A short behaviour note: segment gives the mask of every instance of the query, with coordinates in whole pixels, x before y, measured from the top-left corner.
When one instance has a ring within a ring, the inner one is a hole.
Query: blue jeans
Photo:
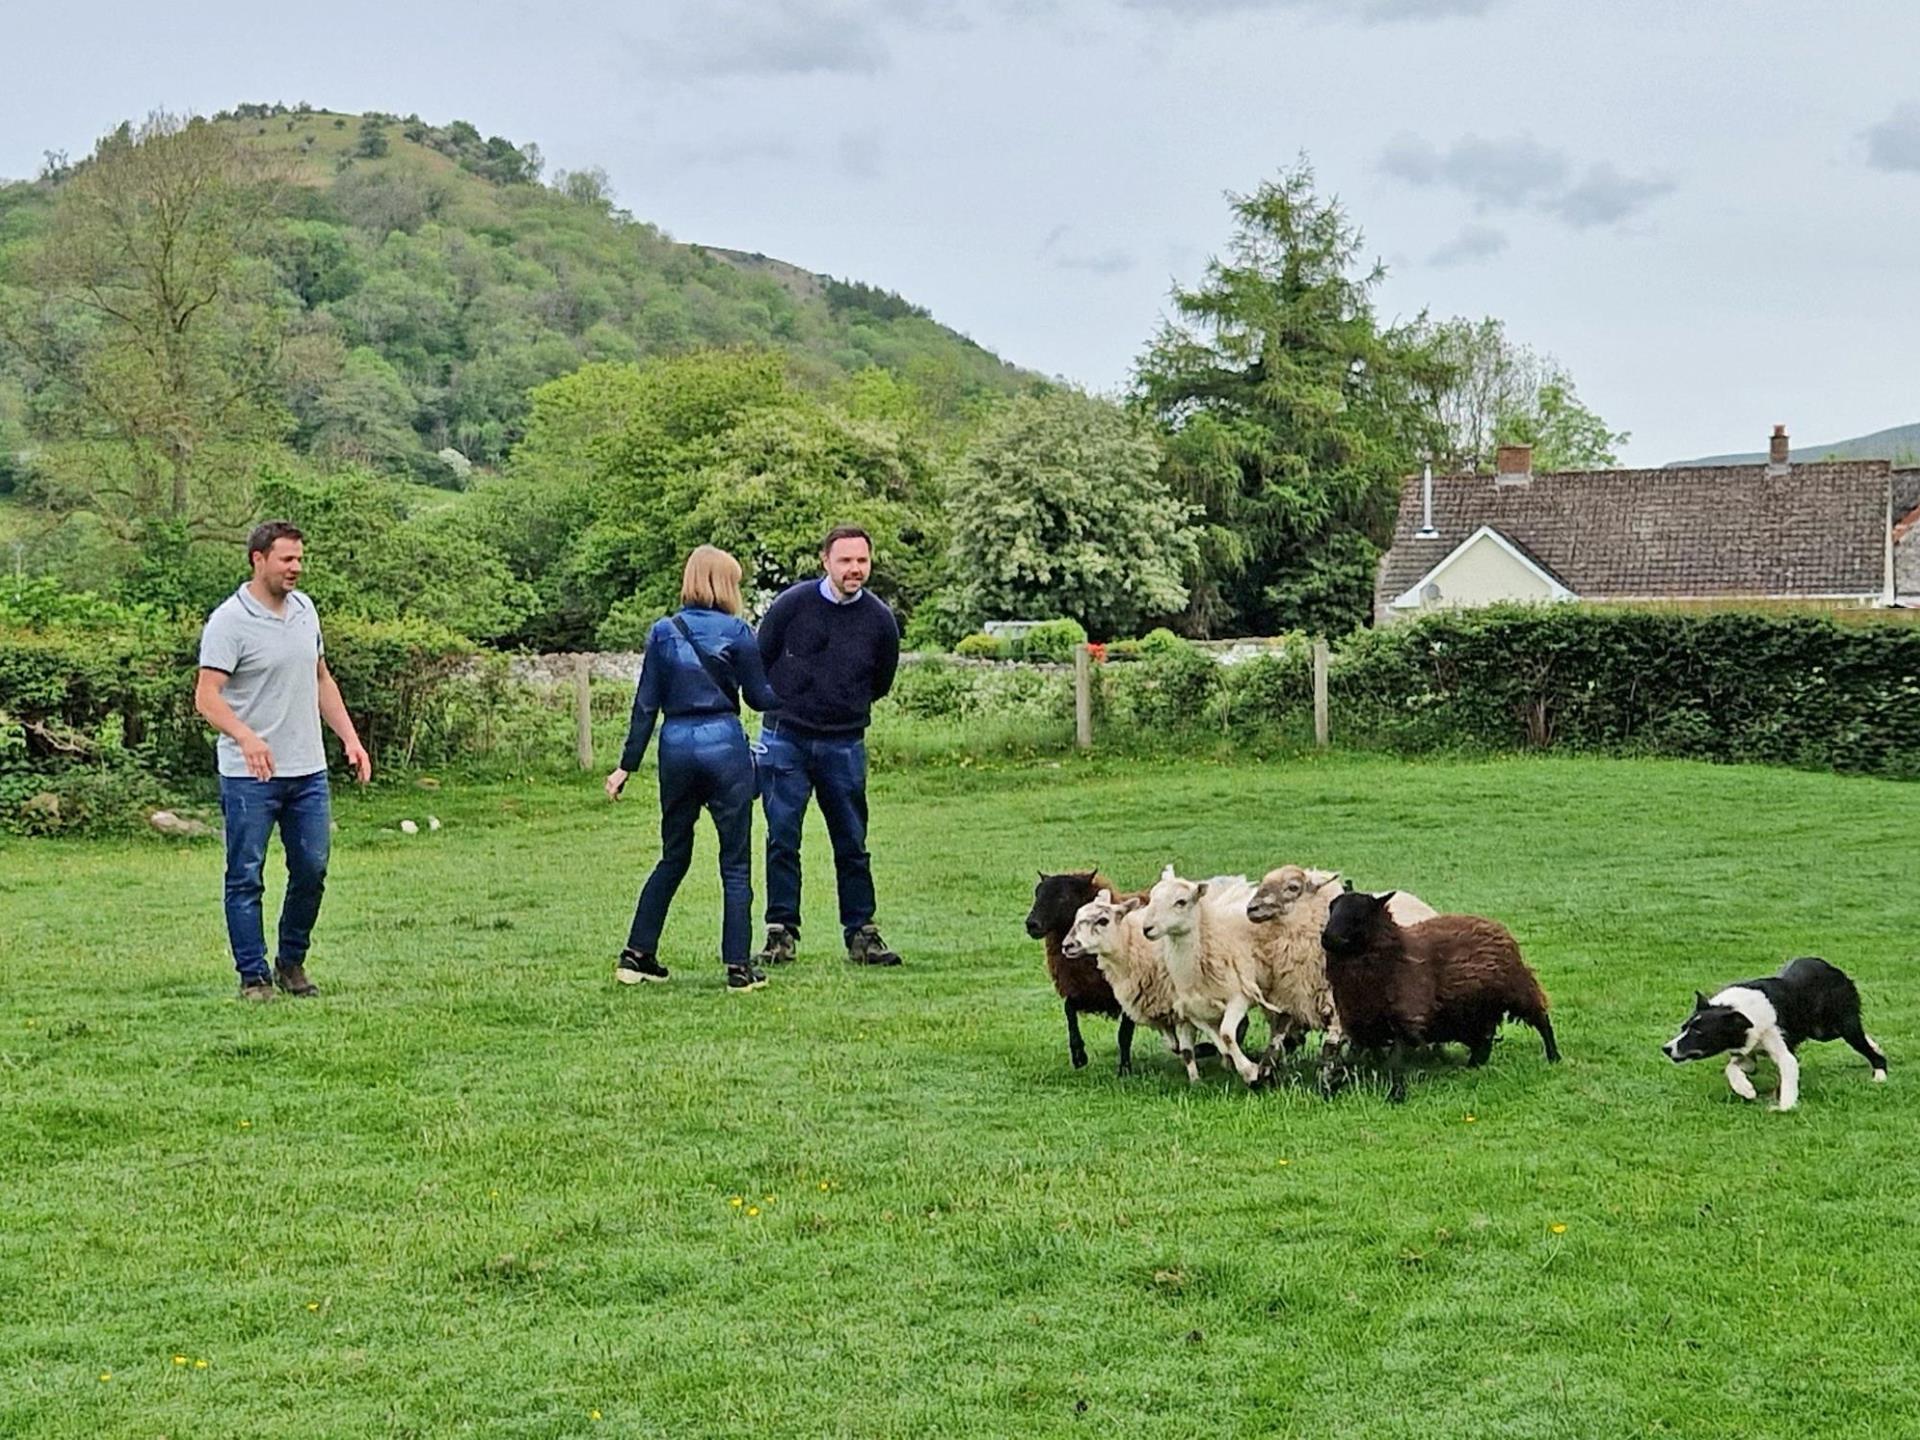
[[[303,963],[322,900],[330,850],[330,791],[325,770],[303,776],[258,780],[251,777],[219,777],[226,845],[224,908],[229,938],[236,968],[243,983],[268,977],[262,910],[265,858],[269,838],[276,825],[280,828],[289,878],[278,924],[278,963],[285,967]]]
[[[801,845],[805,815],[810,797],[817,797],[833,847],[841,925],[846,939],[872,920],[877,906],[866,839],[869,815],[866,797],[867,757],[864,738],[819,739],[798,737],[777,729],[777,722],[768,722],[760,736],[768,751],[762,759],[761,787],[767,824],[767,922],[799,930],[801,896]]]
[[[691,861],[696,823],[702,807],[711,814],[719,839],[719,868],[723,897],[721,957],[726,966],[746,965],[750,954],[752,897],[750,870],[754,769],[745,734],[736,716],[668,717],[659,733],[658,750],[661,812],[661,855],[640,893],[628,943],[630,949],[653,956],[657,950],[670,905]]]

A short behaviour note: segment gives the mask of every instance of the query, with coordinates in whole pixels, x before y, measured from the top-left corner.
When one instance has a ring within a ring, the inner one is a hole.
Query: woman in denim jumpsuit
[[[752,907],[750,856],[756,768],[738,712],[741,695],[757,711],[777,707],[778,699],[767,679],[755,636],[740,616],[741,567],[731,554],[703,545],[691,553],[684,569],[681,612],[654,625],[648,639],[621,764],[606,779],[608,798],[617,799],[658,724],[662,854],[640,893],[629,939],[616,967],[616,979],[625,984],[667,980],[669,971],[657,960],[657,947],[672,899],[690,864],[695,825],[702,807],[711,814],[719,839],[719,866],[723,895],[722,958],[730,991],[763,987],[767,978],[749,959]]]

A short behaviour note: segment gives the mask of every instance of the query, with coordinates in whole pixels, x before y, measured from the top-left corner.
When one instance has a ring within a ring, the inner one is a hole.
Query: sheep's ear
[[[1696,991],[1696,1003],[1695,1008],[1696,1012],[1709,1008],[1709,1003],[1707,998],[1703,993]]]
[[[1095,898],[1098,903],[1106,905],[1112,905],[1112,896],[1110,891],[1106,890],[1102,890],[1097,893]]]
[[[1340,872],[1332,872],[1314,888],[1318,890],[1339,884],[1342,878]]]
[[[1131,896],[1117,904],[1116,910],[1119,915],[1124,916],[1142,908],[1146,902],[1138,896]]]
[[[1376,908],[1385,910],[1398,892],[1390,890],[1377,895],[1374,902]]]
[[[1172,862],[1168,862],[1164,867],[1161,878],[1163,880],[1170,880],[1176,878],[1175,867]]]
[[[1196,886],[1193,897],[1196,901],[1206,894],[1209,886],[1209,882],[1199,882]]]

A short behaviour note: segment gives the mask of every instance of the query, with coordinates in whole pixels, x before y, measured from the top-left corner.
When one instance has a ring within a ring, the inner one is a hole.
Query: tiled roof
[[[1422,480],[1416,475],[1403,483],[1393,541],[1379,568],[1375,597],[1382,606],[1406,591],[1482,525],[1492,526],[1584,599],[1878,595],[1884,584],[1890,465],[1881,460],[1794,464],[1784,476],[1770,476],[1765,465],[1542,473],[1521,484],[1497,484],[1491,475],[1437,476],[1433,480],[1436,539],[1416,540],[1422,517]]]

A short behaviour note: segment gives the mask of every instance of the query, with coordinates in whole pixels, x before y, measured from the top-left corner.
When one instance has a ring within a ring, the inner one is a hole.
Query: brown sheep
[[[1091,955],[1067,956],[1060,948],[1078,912],[1102,890],[1112,892],[1112,883],[1095,871],[1050,875],[1041,873],[1035,888],[1033,906],[1025,923],[1029,936],[1044,942],[1046,967],[1056,991],[1064,1003],[1070,1058],[1074,1069],[1089,1063],[1077,1019],[1086,1012],[1118,1018],[1118,1071],[1129,1074],[1135,1021],[1123,1012],[1108,981]],[[1122,893],[1117,900],[1146,899],[1144,892],[1137,896]]]
[[[1328,976],[1344,1035],[1356,1049],[1389,1050],[1390,1101],[1405,1098],[1404,1054],[1409,1045],[1455,1042],[1468,1045],[1470,1067],[1486,1063],[1497,1027],[1510,1016],[1531,1026],[1541,1035],[1549,1063],[1560,1059],[1548,1012],[1548,1000],[1511,934],[1495,921],[1469,915],[1443,915],[1406,927],[1395,922],[1388,909],[1392,894],[1376,896],[1358,892],[1335,897],[1321,936]],[[1337,1087],[1336,1073],[1329,1067],[1322,1079],[1329,1091]]]

